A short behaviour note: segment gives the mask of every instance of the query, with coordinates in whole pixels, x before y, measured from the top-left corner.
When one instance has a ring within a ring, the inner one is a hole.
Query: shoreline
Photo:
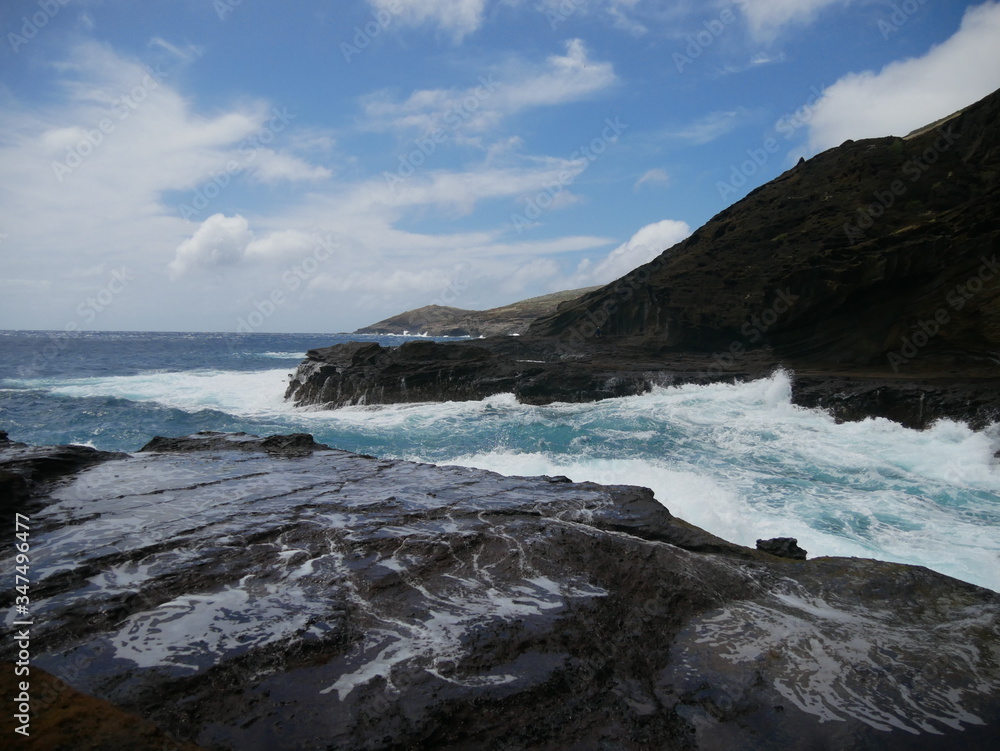
[[[727,368],[717,353],[670,350],[636,338],[606,338],[571,344],[564,341],[528,336],[495,338],[457,342],[409,342],[389,349],[371,342],[354,342],[310,350],[295,372],[284,397],[298,406],[318,406],[333,409],[341,406],[477,400],[500,393],[513,393],[521,404],[543,405],[558,402],[580,403],[642,394],[657,386],[746,381],[769,377],[779,368],[789,373],[792,381],[792,401],[799,406],[827,409],[838,421],[855,421],[880,416],[911,428],[924,429],[940,418],[950,418],[980,430],[1000,420],[1000,374],[994,366],[961,367],[951,363],[916,363],[909,373],[898,373],[889,368],[811,362],[781,357],[766,349],[745,351]]]

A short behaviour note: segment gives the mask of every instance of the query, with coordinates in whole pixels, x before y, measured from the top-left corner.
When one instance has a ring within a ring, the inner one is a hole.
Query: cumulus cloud
[[[290,261],[300,259],[321,246],[330,246],[332,241],[328,238],[316,233],[292,229],[274,231],[262,238],[255,238],[245,246],[244,258],[253,261]]]
[[[239,215],[228,217],[222,214],[215,214],[204,221],[191,238],[187,239],[178,246],[174,259],[170,262],[168,269],[172,277],[177,278],[200,268],[211,268],[237,264],[242,258],[253,237],[246,219]]]
[[[691,228],[686,222],[674,220],[664,220],[641,227],[629,240],[615,248],[607,257],[595,265],[588,261],[582,262],[572,281],[574,287],[605,284],[621,277],[638,267],[652,260],[662,252],[691,235]]]
[[[906,134],[969,105],[1000,87],[1000,3],[988,2],[967,9],[959,29],[955,34],[920,57],[893,62],[877,73],[869,71],[847,75],[825,90],[815,107],[809,122],[809,143],[815,151],[841,144],[844,140]]]
[[[54,275],[53,269],[128,268],[137,278],[98,323],[102,327],[162,326],[166,316],[175,327],[226,329],[249,310],[248,304],[284,284],[286,270],[298,268],[332,232],[343,248],[332,261],[296,284],[297,294],[314,301],[341,325],[359,325],[394,310],[426,304],[440,297],[455,264],[472,263],[474,283],[463,293],[462,304],[469,307],[544,293],[554,285],[559,254],[595,252],[611,247],[609,238],[584,235],[541,237],[536,233],[517,234],[506,220],[522,196],[535,195],[547,185],[579,176],[588,161],[523,154],[519,138],[490,133],[498,147],[459,169],[422,169],[398,184],[388,185],[383,175],[366,177],[352,167],[340,180],[310,158],[343,158],[342,167],[352,166],[329,131],[291,121],[265,148],[252,146],[278,114],[269,102],[243,99],[202,112],[168,72],[151,79],[147,67],[105,45],[90,43],[69,49],[56,65],[59,94],[41,105],[13,102],[0,109],[0,130],[14,135],[0,142],[6,180],[0,186],[3,249],[7,259],[4,308],[13,325],[60,327],[103,279],[101,274]],[[497,99],[495,117],[594,95],[616,81],[611,64],[592,59],[581,42],[570,42],[561,53],[532,61],[508,60],[502,80],[519,88]],[[463,231],[452,221],[487,204],[495,219]],[[290,301],[267,325],[277,328],[295,325],[296,299]],[[234,160],[242,167],[218,191],[201,190]],[[121,95],[137,90],[143,97],[140,106],[123,110]],[[196,192],[210,199],[187,219],[180,206],[193,205]],[[288,185],[279,201],[260,183]],[[435,110],[417,99],[412,102],[413,114]],[[95,136],[95,125],[109,119],[114,128]],[[445,91],[444,107],[467,90]],[[53,172],[53,165],[68,163],[70,171]],[[391,130],[396,112],[389,112],[385,120]],[[568,187],[559,196],[572,200]],[[36,290],[52,290],[43,299]]]
[[[250,229],[248,221],[239,214],[229,217],[219,213],[207,218],[191,236],[178,246],[173,259],[168,266],[169,273],[175,279],[206,270],[217,271],[256,264],[263,264],[262,270],[267,273],[282,264],[293,264],[311,256],[321,255],[325,258],[341,250],[350,240],[328,231],[323,232],[288,229],[270,231],[258,237]]]

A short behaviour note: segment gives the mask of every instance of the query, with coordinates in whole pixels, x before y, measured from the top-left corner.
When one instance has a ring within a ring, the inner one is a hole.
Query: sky
[[[3,0],[0,23],[0,329],[315,332],[348,331],[428,303],[481,310],[549,292],[608,283],[670,247],[748,192],[806,158],[851,139],[906,134],[1000,89],[1000,4],[914,0],[357,0]]]

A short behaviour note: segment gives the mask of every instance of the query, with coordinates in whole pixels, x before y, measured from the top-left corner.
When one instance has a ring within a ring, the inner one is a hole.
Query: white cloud
[[[403,269],[397,268],[388,272],[384,269],[351,270],[346,273],[331,274],[327,273],[318,276],[312,283],[312,290],[323,292],[348,293],[359,296],[366,296],[370,299],[382,300],[415,293],[429,295],[440,288],[446,272],[439,268],[423,268]]]
[[[824,91],[809,120],[809,143],[814,150],[821,150],[840,144],[845,140],[906,134],[969,105],[1000,87],[1000,3],[988,2],[982,5],[968,8],[958,31],[944,42],[930,49],[924,56],[891,63],[877,73],[869,71],[845,76]]]
[[[633,187],[636,190],[647,184],[654,184],[666,187],[670,181],[669,175],[663,169],[655,168],[647,171],[637,180]]]
[[[265,148],[252,146],[276,115],[269,102],[216,103],[210,114],[201,113],[168,74],[152,80],[145,66],[102,45],[86,44],[68,51],[58,65],[59,92],[41,105],[6,100],[0,111],[0,160],[4,174],[0,192],[6,283],[0,313],[14,326],[58,328],[75,319],[78,305],[107,283],[106,272],[126,267],[135,280],[91,326],[95,328],[151,328],[230,329],[274,289],[289,292],[285,278],[300,280],[285,306],[266,324],[273,330],[297,327],[308,304],[312,321],[320,314],[334,326],[364,322],[439,299],[456,264],[471,264],[475,281],[461,294],[464,307],[489,306],[550,291],[559,255],[611,247],[609,238],[585,235],[546,237],[516,233],[507,220],[521,196],[535,195],[549,184],[570,182],[586,168],[588,160],[526,155],[520,138],[493,134],[481,161],[453,170],[423,168],[397,186],[359,172],[328,132],[291,123]],[[582,44],[570,42],[564,53],[536,63],[511,62],[507,80],[521,87],[504,95],[494,116],[592,95],[616,80],[611,65],[589,59]],[[52,164],[65,162],[105,119],[114,124],[67,174],[55,175]],[[332,232],[342,247],[306,278],[295,273]],[[451,220],[482,208],[495,218],[456,230]],[[180,210],[197,190],[212,198],[188,221]],[[220,190],[203,190],[233,160],[241,167]],[[140,106],[122,108],[122,96],[144,85]],[[278,181],[288,188],[277,201],[261,184]],[[312,156],[344,159],[335,169],[311,161]],[[413,111],[434,110],[414,100]],[[464,94],[449,89],[441,101]],[[566,187],[559,200],[575,200]]]
[[[294,260],[302,257],[317,247],[322,238],[318,234],[294,229],[273,232],[262,238],[255,238],[246,244],[244,257],[248,260],[275,261],[285,261]]]
[[[406,100],[398,101],[385,91],[366,98],[364,105],[368,127],[377,130],[414,130],[424,135],[437,131],[481,133],[494,127],[504,118],[530,108],[559,105],[584,100],[614,85],[618,81],[612,63],[591,60],[582,41],[573,39],[566,42],[566,55],[551,55],[542,63],[510,62],[504,69],[481,76],[477,85],[464,89],[439,89],[414,91]]]
[[[328,168],[311,164],[295,156],[285,153],[281,153],[268,149],[261,149],[255,153],[252,169],[253,177],[263,183],[310,181],[322,180],[331,177],[332,173]]]
[[[582,100],[615,84],[617,80],[612,63],[595,61],[589,58],[584,44],[579,38],[566,41],[566,55],[550,55],[542,67],[532,66],[521,71],[521,75],[501,92],[501,100],[506,102],[511,110],[515,111],[527,107],[553,105]]]
[[[736,0],[747,19],[750,30],[754,37],[765,40],[772,39],[785,27],[791,25],[805,25],[814,22],[822,11],[832,5],[846,6],[851,0]]]
[[[194,45],[189,44],[181,48],[157,36],[150,40],[149,45],[153,47],[158,47],[169,52],[183,62],[188,63],[192,62],[202,55],[202,49]]]
[[[662,252],[688,237],[691,233],[691,228],[686,222],[674,220],[665,220],[642,227],[627,241],[616,248],[605,258],[595,265],[588,261],[583,261],[571,281],[570,287],[581,287],[608,283],[623,276],[638,267],[652,260]]]
[[[574,15],[586,16],[595,13],[600,13],[609,18],[613,27],[635,37],[639,37],[649,33],[649,27],[638,18],[661,25],[689,12],[687,3],[671,0],[665,3],[660,0],[581,0],[540,0],[537,7],[545,13],[551,25],[556,28]]]
[[[481,27],[487,0],[367,0],[374,11],[391,14],[392,21],[412,25],[432,25],[450,34],[456,43],[461,41]]]
[[[631,9],[636,4],[635,0],[625,0],[625,2],[618,0],[611,4],[607,10],[613,21],[614,27],[628,33],[633,36],[638,37],[647,34],[649,30],[647,26],[631,17],[629,13],[626,12],[625,8]]]
[[[38,280],[32,279],[28,280],[20,279],[4,279],[0,278],[0,287],[23,288],[31,290],[47,290],[51,288],[52,284],[51,280]]]
[[[679,130],[674,130],[664,133],[665,137],[685,140],[697,145],[701,145],[711,142],[733,130],[744,120],[748,113],[742,109],[713,112]]]
[[[170,263],[170,274],[191,277],[214,257],[199,244],[207,241],[212,224],[194,239],[196,225],[180,217],[178,203],[191,203],[190,196],[235,162],[241,169],[230,176],[216,210],[210,202],[196,219],[215,213],[233,196],[257,183],[314,183],[330,175],[328,168],[310,163],[291,152],[297,145],[291,137],[295,121],[279,133],[281,123],[268,103],[256,101],[221,104],[209,115],[195,111],[191,99],[175,87],[172,72],[149,68],[105,45],[89,42],[71,48],[50,66],[56,86],[43,105],[28,105],[7,96],[0,110],[0,131],[11,135],[0,142],[4,178],[0,183],[0,210],[7,239],[3,251],[17,278],[54,279],[53,269],[86,269],[102,263],[113,269],[125,265],[138,276],[129,289],[95,325],[124,328],[143,324],[135,315],[184,307],[162,282]],[[63,278],[46,299],[9,295],[3,306],[30,326],[61,326],[100,279]],[[215,261],[232,260],[234,250],[222,244],[216,250]],[[271,129],[270,147],[258,148],[256,138]],[[130,295],[137,307],[128,311]],[[311,138],[323,137],[314,129]]]
[[[235,264],[242,260],[247,248],[253,237],[246,219],[239,215],[228,217],[222,214],[215,214],[204,221],[191,238],[187,239],[178,246],[175,257],[167,267],[172,277],[177,278],[200,268],[211,268]]]
[[[558,275],[560,266],[552,259],[548,258],[535,258],[521,265],[504,278],[499,288],[513,298],[531,285],[545,284]]]

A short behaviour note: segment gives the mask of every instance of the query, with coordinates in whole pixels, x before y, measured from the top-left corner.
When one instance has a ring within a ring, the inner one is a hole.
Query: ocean
[[[360,339],[394,346],[402,337],[300,334],[249,334],[98,332],[77,334],[0,331],[0,425],[13,439],[33,444],[79,443],[105,450],[136,451],[155,435],[177,436],[205,430],[260,434],[307,432],[331,446],[381,457],[483,468],[508,475],[565,475],[576,481],[647,486],[673,514],[728,540],[753,547],[757,538],[795,536],[811,556],[855,556],[920,565],[1000,592],[1000,468],[994,454],[1000,446],[1000,426],[977,432],[947,419],[922,432],[880,418],[838,425],[826,412],[793,406],[788,373],[747,383],[659,388],[648,394],[586,404],[522,405],[504,393],[479,401],[355,407],[329,411],[293,407],[282,400],[287,381],[307,349]]]

